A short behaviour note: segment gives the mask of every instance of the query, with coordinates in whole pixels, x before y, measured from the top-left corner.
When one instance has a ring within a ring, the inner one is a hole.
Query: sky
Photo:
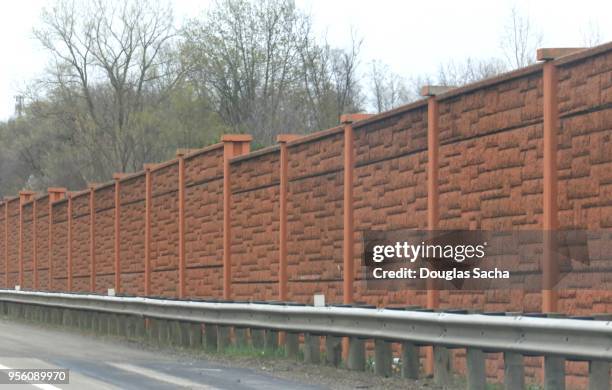
[[[298,7],[313,15],[315,32],[335,47],[349,47],[352,29],[363,41],[361,52],[361,72],[370,60],[379,60],[388,65],[392,71],[406,77],[435,74],[439,65],[450,60],[459,61],[468,57],[483,59],[502,56],[499,42],[513,7],[528,17],[543,37],[543,47],[574,47],[582,45],[585,36],[597,31],[602,42],[612,41],[612,24],[607,20],[612,13],[612,1],[582,0],[578,1],[546,0],[531,1],[511,0],[420,1],[398,0],[295,0]],[[0,120],[5,120],[14,114],[15,98],[31,80],[41,76],[49,59],[48,55],[32,36],[32,30],[39,24],[42,9],[53,4],[53,0],[0,1],[0,45],[3,54],[0,58]],[[212,4],[212,0],[172,0],[178,24],[184,19],[199,16]]]

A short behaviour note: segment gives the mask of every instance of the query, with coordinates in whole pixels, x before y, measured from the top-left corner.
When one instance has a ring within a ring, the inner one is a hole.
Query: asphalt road
[[[203,389],[207,390],[226,389],[290,389],[301,390],[321,388],[312,385],[274,377],[246,368],[234,368],[196,358],[179,357],[160,351],[143,350],[126,342],[91,337],[32,325],[0,320],[0,369],[49,368],[69,368],[70,383],[66,385],[57,384],[53,385],[0,385],[1,389],[42,389],[46,390],[69,389],[97,390],[102,389]]]

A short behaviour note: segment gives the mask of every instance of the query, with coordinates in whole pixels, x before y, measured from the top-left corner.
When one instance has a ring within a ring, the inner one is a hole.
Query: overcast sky
[[[597,29],[603,43],[612,40],[612,23],[608,20],[612,14],[612,1],[583,0],[579,1],[543,0],[536,1],[486,0],[458,1],[359,0],[295,0],[299,7],[312,14],[318,34],[327,36],[328,42],[335,46],[347,46],[350,41],[351,26],[362,39],[362,64],[374,59],[385,61],[395,72],[407,77],[426,74],[435,74],[438,65],[452,59],[459,61],[467,57],[488,58],[502,55],[498,44],[513,5],[522,13],[529,16],[535,26],[544,35],[543,47],[568,47],[581,46],[586,35]],[[8,118],[14,112],[14,98],[28,81],[40,75],[49,58],[32,37],[32,30],[39,22],[41,10],[53,2],[49,0],[18,0],[0,2],[0,45],[2,52],[0,59],[0,120]],[[173,0],[177,21],[203,13],[211,2],[207,0]]]

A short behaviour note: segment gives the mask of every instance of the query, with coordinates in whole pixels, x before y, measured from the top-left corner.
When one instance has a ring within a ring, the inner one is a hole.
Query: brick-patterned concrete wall
[[[559,181],[559,211],[560,229],[585,229],[598,232],[608,239],[600,241],[605,245],[593,246],[598,249],[590,252],[590,261],[593,266],[609,267],[612,257],[612,248],[610,244],[610,231],[612,227],[612,54],[604,51],[594,55],[582,57],[576,60],[559,63],[559,103],[560,119],[558,167]],[[584,289],[563,291],[560,295],[560,311],[587,314],[593,312],[612,312],[612,291],[595,291],[587,289],[593,282],[587,278],[583,278],[580,284]]]
[[[501,83],[470,91],[457,97],[441,100],[440,105],[440,221],[440,229],[474,229],[493,230],[542,229],[542,186],[543,177],[542,152],[543,144],[542,115],[542,74],[540,64],[521,71],[519,76]],[[518,311],[540,311],[540,294],[524,294],[509,290],[501,291],[441,293],[441,307],[471,307],[489,311],[507,310]]]
[[[95,218],[96,222],[95,231],[96,236],[95,245],[96,271],[95,279],[96,281],[96,292],[106,293],[109,288],[115,288],[115,284],[114,279],[115,275],[114,262],[114,244],[115,240],[114,235],[115,191],[114,184],[111,183],[95,190]]]
[[[186,213],[185,217],[186,265],[186,296],[191,297],[210,298],[223,296],[223,231],[219,228],[223,223],[223,148],[221,143],[207,148],[197,154],[185,158],[185,195]]]
[[[31,244],[33,235],[33,202],[28,202],[22,206],[22,227],[23,241],[24,241],[22,257],[23,265],[23,288],[30,289],[34,289],[33,276],[33,261],[34,263],[33,254],[34,256],[33,246],[27,244]]]
[[[401,290],[397,291],[366,289],[363,273],[361,269],[363,248],[363,235],[365,231],[408,229],[427,229],[427,105],[419,102],[410,110],[396,113],[383,120],[374,122],[355,128],[354,145],[355,155],[354,194],[356,245],[355,269],[357,269],[355,299],[368,304],[384,305],[396,305],[407,303],[425,305],[425,297],[422,292]]]
[[[540,229],[542,225],[542,94],[542,65],[537,65],[438,96],[440,137],[440,229]],[[386,229],[426,228],[427,202],[427,103],[423,100],[354,125],[354,169],[356,300],[379,305],[423,302],[423,294],[400,291],[390,293],[363,288],[360,258],[363,231]],[[612,104],[611,48],[608,44],[580,55],[558,60],[560,125],[559,134],[559,216],[561,228],[609,229],[612,225],[611,185],[610,108]],[[342,294],[343,172],[344,129],[337,127],[288,143],[288,250],[290,299],[307,303],[315,292],[326,292],[329,302],[340,302]],[[237,296],[263,299],[278,295],[279,153],[277,147],[234,159],[230,166],[234,178],[231,182],[233,279]],[[223,244],[223,147],[219,144],[185,157],[185,291],[191,297],[220,297],[222,292]],[[153,199],[151,206],[151,294],[175,296],[178,280],[178,163],[174,161],[155,168],[152,173]],[[140,174],[121,181],[120,259],[122,288],[131,295],[144,293],[145,175]],[[48,254],[48,196],[37,198],[37,242],[40,287],[48,288],[48,257],[52,257],[54,289],[67,289],[67,201],[54,204],[52,252]],[[96,291],[103,292],[114,286],[114,186],[112,182],[96,189],[96,277]],[[91,264],[90,251],[88,193],[73,198],[73,289],[86,292]],[[464,306],[489,310],[541,310],[539,294],[467,293],[440,294],[442,307]],[[5,246],[8,252],[8,287],[19,281],[19,199],[9,201],[9,222],[2,217],[1,261],[6,265]],[[579,314],[611,311],[612,299],[607,292],[567,291],[561,295],[561,310]],[[23,206],[23,241],[24,288],[33,288],[32,202]],[[592,261],[607,262],[607,249]],[[3,237],[8,226],[8,241]]]
[[[130,295],[144,295],[144,245],[145,223],[145,176],[141,174],[121,182],[120,187],[120,240],[121,292]]]
[[[314,293],[324,293],[328,301],[338,303],[342,301],[343,189],[343,156],[344,138],[342,128],[335,128],[288,144],[288,192],[287,196],[288,220],[288,296],[290,300],[302,302],[311,302]]]
[[[49,203],[49,198],[47,194],[36,199],[36,231],[37,253],[37,262],[38,284],[39,282],[38,288],[42,290],[49,290],[49,272],[48,274],[49,266]]]
[[[151,266],[151,287],[152,295],[174,297],[178,296],[178,162],[174,161],[152,172],[152,198],[151,219],[152,223]]]
[[[278,243],[279,217],[279,148],[275,146],[233,160],[231,167],[231,179],[232,207],[231,211],[232,261],[232,275],[233,295],[238,299],[271,300],[278,299],[278,266],[279,262]]]
[[[52,217],[52,252],[51,262],[52,270],[51,291],[68,291],[68,269],[67,265],[68,253],[68,200],[62,200],[53,204]]]
[[[72,291],[83,292],[90,291],[91,270],[90,251],[90,233],[89,229],[90,223],[90,206],[89,208],[90,194],[89,190],[81,193],[72,195],[72,240],[71,244],[72,248]]]

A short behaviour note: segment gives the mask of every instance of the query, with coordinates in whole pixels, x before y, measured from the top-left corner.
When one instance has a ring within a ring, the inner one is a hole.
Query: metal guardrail
[[[564,360],[586,360],[601,373],[596,377],[592,373],[590,389],[599,384],[607,389],[609,385],[609,364],[612,360],[612,322],[558,318],[542,318],[522,316],[492,316],[480,314],[455,314],[434,312],[346,307],[320,307],[274,304],[205,302],[126,297],[0,290],[0,303],[20,304],[82,312],[91,312],[210,325],[225,329],[231,327],[283,331],[293,334],[303,333],[309,337],[325,336],[329,338],[350,337],[358,353],[363,354],[363,339],[374,339],[377,343],[376,349],[377,357],[390,354],[390,347],[384,348],[388,343],[399,342],[413,350],[419,346],[434,346],[436,364],[443,367],[449,359],[448,348],[467,348],[468,387],[479,388],[480,379],[468,378],[481,370],[484,382],[484,352],[503,352],[506,359],[516,359],[516,355],[545,356],[545,372],[547,383],[557,383],[564,380]],[[506,375],[514,375],[507,370]]]

